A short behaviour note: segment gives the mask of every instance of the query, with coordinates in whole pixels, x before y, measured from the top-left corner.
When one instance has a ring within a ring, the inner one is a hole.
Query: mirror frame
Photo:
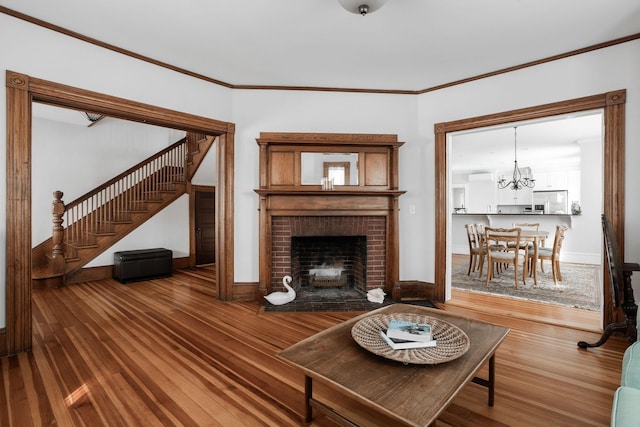
[[[624,201],[625,165],[624,161],[625,149],[625,115],[626,89],[596,95],[482,116],[434,124],[435,142],[435,238],[434,297],[436,301],[444,302],[446,295],[446,276],[449,263],[446,238],[447,234],[448,204],[447,133],[511,123],[591,110],[602,109],[604,120],[603,160],[604,164],[603,203],[604,214],[609,218],[623,253],[624,245]],[[621,321],[622,317],[620,310],[615,310],[612,303],[608,275],[603,274],[603,326],[615,321]]]

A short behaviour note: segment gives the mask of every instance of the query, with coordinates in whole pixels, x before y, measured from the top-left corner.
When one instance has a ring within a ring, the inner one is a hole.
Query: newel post
[[[59,191],[54,191],[53,194],[54,199],[52,203],[53,227],[52,238],[53,244],[51,265],[54,274],[64,274],[65,266],[64,245],[63,247],[64,239],[63,217],[65,210],[65,206],[62,200],[63,192]]]

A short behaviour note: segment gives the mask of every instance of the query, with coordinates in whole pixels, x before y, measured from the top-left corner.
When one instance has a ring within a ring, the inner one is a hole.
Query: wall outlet
[[[410,204],[409,207],[409,214],[415,214],[416,212],[416,208],[414,204]]]

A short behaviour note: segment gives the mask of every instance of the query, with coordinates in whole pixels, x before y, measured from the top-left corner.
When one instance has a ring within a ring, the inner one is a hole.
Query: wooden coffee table
[[[488,387],[488,404],[493,407],[495,378],[495,352],[508,333],[507,328],[452,314],[440,310],[404,304],[393,304],[356,317],[312,336],[280,352],[277,356],[305,372],[305,400],[306,422],[312,422],[313,409],[321,411],[343,425],[399,424],[417,426],[427,426],[432,424],[465,385],[472,382]],[[417,313],[441,319],[462,329],[469,338],[470,345],[468,351],[457,359],[441,364],[405,364],[376,355],[358,345],[351,336],[351,330],[354,324],[364,317],[382,313]],[[321,402],[313,396],[313,380],[332,391]],[[488,379],[479,378],[475,375],[488,361]]]

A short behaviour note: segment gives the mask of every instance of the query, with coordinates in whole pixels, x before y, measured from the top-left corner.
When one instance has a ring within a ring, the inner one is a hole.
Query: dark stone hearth
[[[376,309],[386,305],[395,303],[387,296],[382,304],[367,301],[366,295],[353,289],[347,290],[346,291],[338,288],[318,288],[316,289],[302,291],[298,293],[295,300],[289,303],[282,305],[272,305],[266,301],[265,312],[315,312],[338,311],[353,311],[364,312]],[[404,301],[401,303],[421,305],[428,307],[435,307],[430,301],[424,300],[417,300],[413,301]]]
[[[366,307],[380,306],[380,304],[371,303],[366,299],[366,295],[353,289],[345,290],[338,288],[310,288],[310,290],[306,290],[298,293],[295,300],[287,304],[279,306],[272,305],[267,302],[265,308],[266,311],[367,311],[371,309]]]

